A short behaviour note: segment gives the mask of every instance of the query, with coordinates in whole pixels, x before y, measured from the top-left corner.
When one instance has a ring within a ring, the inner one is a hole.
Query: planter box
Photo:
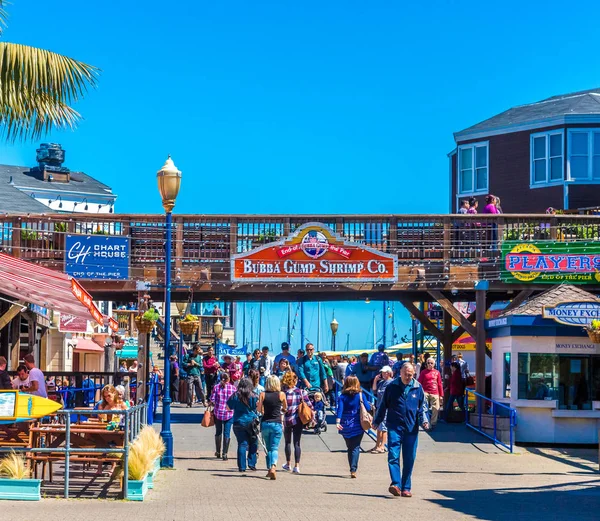
[[[127,499],[133,501],[143,501],[146,494],[148,490],[148,475],[146,475],[143,480],[128,480],[128,488]]]
[[[41,479],[21,479],[23,480],[0,478],[0,500],[24,500],[39,501],[41,498]]]
[[[149,473],[147,476],[148,486],[149,490],[154,488],[154,479],[158,473],[161,467],[160,466],[160,458],[158,458],[154,461],[154,465],[153,468]]]

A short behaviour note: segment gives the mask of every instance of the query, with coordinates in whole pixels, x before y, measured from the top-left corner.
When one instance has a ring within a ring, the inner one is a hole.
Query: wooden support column
[[[440,305],[443,309],[446,312],[459,323],[462,328],[466,331],[474,338],[476,334],[475,328],[459,310],[455,308],[452,302],[447,298],[439,291],[432,290],[428,292]]]
[[[20,351],[20,340],[21,318],[20,314],[12,319],[10,326],[9,345],[9,349],[10,369],[15,371],[19,363]]]
[[[476,365],[476,392],[482,395],[485,395],[485,384],[486,340],[485,317],[486,307],[486,290],[476,290]]]
[[[442,343],[443,347],[443,355],[444,365],[441,369],[443,376],[443,384],[444,388],[449,387],[450,369],[450,364],[452,352],[453,337],[452,332],[452,317],[448,312],[444,310],[443,319],[443,339]]]

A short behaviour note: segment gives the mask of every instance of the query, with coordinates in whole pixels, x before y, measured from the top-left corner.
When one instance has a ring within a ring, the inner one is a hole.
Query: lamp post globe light
[[[332,351],[336,352],[336,335],[338,330],[339,324],[335,318],[333,318],[330,324],[330,326],[332,334]]]
[[[213,330],[215,337],[215,352],[218,360],[219,354],[218,346],[219,344],[219,338],[221,338],[223,331],[223,325],[219,318],[217,319],[213,326]]]
[[[171,305],[171,260],[172,238],[172,212],[180,188],[181,178],[181,173],[175,166],[170,155],[163,166],[157,173],[157,177],[159,192],[162,199],[162,204],[166,214],[165,269],[165,313],[164,330],[165,360],[168,364],[171,353],[170,343],[171,317],[170,309]],[[171,430],[170,409],[171,405],[170,382],[170,369],[165,366],[164,377],[164,388],[161,436],[165,444],[166,449],[161,461],[161,467],[173,468],[173,436]]]

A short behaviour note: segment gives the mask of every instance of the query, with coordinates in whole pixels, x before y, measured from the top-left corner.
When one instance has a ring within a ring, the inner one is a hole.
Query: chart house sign
[[[562,302],[552,306],[543,306],[543,318],[552,319],[561,324],[575,326],[585,326],[591,323],[591,321],[600,319],[600,303],[592,302]]]
[[[129,276],[129,257],[130,247],[129,238],[112,236],[96,235],[69,235],[66,238],[65,272],[74,277],[81,279],[127,280]]]
[[[397,259],[395,255],[387,254],[360,244],[345,241],[324,224],[318,223],[309,223],[300,227],[287,238],[232,257],[231,278],[233,282],[341,282],[370,282],[393,283],[397,282]]]
[[[571,244],[562,242],[537,242],[523,243],[512,241],[506,241],[503,245],[502,253],[503,259],[501,278],[503,282],[512,283],[553,283],[567,282],[573,284],[600,284],[600,252],[596,242]]]

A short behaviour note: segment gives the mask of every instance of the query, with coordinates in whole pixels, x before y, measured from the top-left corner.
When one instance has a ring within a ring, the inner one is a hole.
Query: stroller
[[[307,390],[308,396],[313,406],[315,412],[313,421],[305,426],[306,429],[313,429],[315,434],[320,434],[327,431],[325,394],[321,388],[317,387],[312,387]],[[317,400],[317,395],[320,395],[320,400]]]

